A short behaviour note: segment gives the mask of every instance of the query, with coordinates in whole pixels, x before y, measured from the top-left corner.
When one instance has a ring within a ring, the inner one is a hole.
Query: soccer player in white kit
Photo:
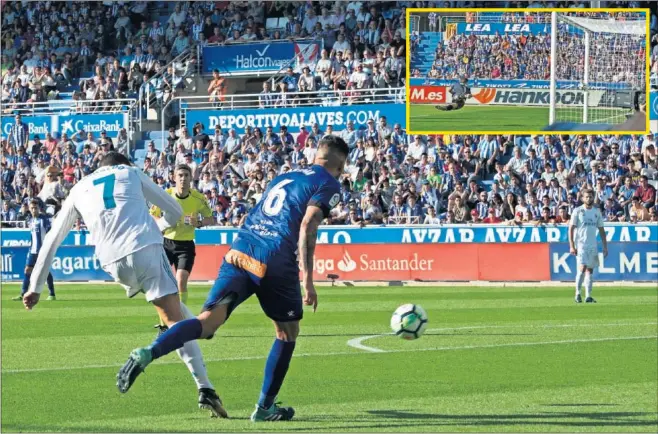
[[[71,190],[44,241],[32,273],[29,290],[24,296],[23,301],[26,308],[30,310],[37,304],[57,249],[71,229],[77,218],[82,217],[89,230],[96,255],[103,269],[126,289],[129,298],[143,292],[147,301],[153,304],[161,318],[170,326],[181,320],[195,317],[179,299],[177,283],[164,251],[162,231],[176,224],[182,215],[182,210],[177,201],[154,183],[141,170],[132,166],[125,156],[116,152],[110,152],[101,160],[99,169],[79,181]],[[210,410],[213,417],[228,417],[209,379],[199,346],[196,341],[190,341],[178,350],[178,354],[192,374],[199,391],[199,408]],[[149,213],[147,201],[163,210],[163,216],[156,220]]]
[[[594,199],[594,193],[591,189],[583,190],[583,200],[584,204],[574,209],[569,225],[568,235],[569,237],[570,253],[576,256],[577,260],[576,288],[575,299],[576,303],[582,303],[581,290],[584,281],[586,290],[586,303],[593,303],[597,302],[592,298],[592,278],[594,268],[599,265],[597,243],[597,231],[602,239],[604,258],[608,254],[606,234],[604,230],[602,213],[598,207],[593,207]]]

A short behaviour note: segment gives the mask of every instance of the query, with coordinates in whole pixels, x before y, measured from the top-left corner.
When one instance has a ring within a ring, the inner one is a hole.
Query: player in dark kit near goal
[[[448,89],[452,96],[452,102],[449,104],[440,105],[436,105],[435,108],[439,110],[444,111],[458,110],[464,107],[466,100],[472,96],[470,88],[468,86],[468,80],[466,77],[462,77],[458,82],[454,84]]]

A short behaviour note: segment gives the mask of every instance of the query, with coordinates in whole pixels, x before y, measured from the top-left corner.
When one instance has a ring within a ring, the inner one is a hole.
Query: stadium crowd
[[[313,162],[319,139],[332,133],[345,139],[351,150],[342,183],[341,200],[326,223],[347,225],[470,223],[545,224],[566,222],[585,187],[594,188],[597,204],[604,212],[606,221],[658,221],[655,189],[648,181],[658,178],[658,157],[653,136],[500,136],[478,135],[446,136],[408,136],[399,124],[391,125],[383,117],[358,126],[349,121],[345,130],[335,132],[330,124],[324,132],[316,124],[289,131],[287,127],[259,129],[249,127],[241,134],[216,128],[212,135],[204,134],[201,124],[194,125],[193,131],[170,129],[163,151],[150,142],[143,169],[162,189],[174,185],[173,169],[178,164],[187,164],[193,171],[195,188],[205,194],[213,210],[218,225],[239,226],[247,211],[257,203],[271,180],[280,173],[305,167]],[[104,153],[120,145],[118,140],[88,135],[54,139],[49,135],[27,149],[3,140],[2,173],[3,222],[26,218],[28,201],[37,196],[53,213],[75,183],[93,170]]]
[[[278,174],[312,164],[319,138],[331,133],[345,138],[351,149],[346,173],[342,178],[342,198],[326,223],[355,225],[417,223],[563,223],[578,202],[583,188],[592,186],[608,221],[657,221],[655,189],[647,182],[657,177],[658,167],[654,137],[589,136],[541,137],[469,135],[455,136],[408,136],[400,124],[390,125],[384,117],[337,131],[329,124],[324,132],[318,125],[305,125],[291,132],[286,128],[247,128],[245,132],[216,130],[207,136],[202,125],[170,128],[163,147],[149,142],[143,169],[162,189],[174,185],[173,170],[178,163],[192,167],[195,187],[209,198],[218,225],[240,226],[246,212],[260,200],[270,181]],[[188,2],[178,3],[164,25],[147,20],[147,2],[33,3],[6,2],[3,12],[3,62],[3,99],[8,86],[10,101],[44,97],[54,90],[48,76],[64,78],[63,84],[71,84],[87,68],[95,68],[93,78],[81,82],[78,98],[97,99],[133,92],[188,45],[313,36],[323,38],[325,48],[316,64],[297,72],[289,70],[277,81],[277,94],[266,83],[259,102],[263,109],[288,105],[285,94],[295,91],[370,89],[398,86],[404,78],[404,8],[412,2],[382,3],[374,2],[326,3],[280,2]],[[73,185],[96,168],[101,156],[113,149],[126,152],[129,139],[124,129],[117,138],[81,132],[28,139],[26,124],[17,115],[9,132],[2,140],[2,222],[25,220],[29,200],[37,196],[52,215]],[[467,64],[489,75],[497,66],[502,77],[511,72],[531,79],[542,74],[545,67],[534,54],[546,49],[546,38],[527,37],[517,58],[510,62],[504,53],[517,52],[511,43],[462,38],[468,52],[457,44],[442,52],[443,67],[461,55],[474,59]],[[173,70],[170,75],[163,74],[157,89],[162,100],[171,96],[184,80]],[[272,32],[263,25],[270,17],[288,17],[286,28]],[[419,1],[413,6],[442,6]]]
[[[544,80],[550,79],[550,26],[544,32],[537,34],[498,34],[494,35],[458,34],[440,43],[435,52],[434,62],[428,71],[420,71],[421,76],[437,79],[455,79],[464,76],[474,79],[509,79]],[[620,34],[594,38],[590,51],[590,80],[602,82],[627,82],[632,84],[635,89],[642,89],[645,85],[645,75],[644,60],[646,56],[643,37]],[[584,73],[585,46],[583,36],[575,33],[572,27],[562,24],[558,30],[558,65],[557,78],[564,80],[581,80]],[[550,14],[536,13],[521,19],[518,14],[498,15],[494,17],[500,22],[513,22],[536,23],[547,22],[542,17],[550,17]]]

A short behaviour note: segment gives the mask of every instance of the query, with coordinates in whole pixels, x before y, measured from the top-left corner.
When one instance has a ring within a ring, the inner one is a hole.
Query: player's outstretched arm
[[[312,305],[315,313],[318,302],[313,280],[314,254],[316,245],[318,228],[324,217],[324,212],[319,206],[309,205],[300,228],[299,246],[299,257],[300,267],[302,274],[302,283],[305,289],[304,303],[307,305]]]
[[[147,201],[161,210],[165,214],[161,217],[155,220],[161,232],[168,228],[175,226],[182,216],[183,211],[180,205],[174,198],[159,187],[142,171],[136,170],[140,178],[143,193]]]
[[[23,301],[25,306],[29,311],[37,304],[50,270],[53,259],[57,249],[61,244],[80,216],[75,208],[73,198],[75,194],[71,194],[67,200],[65,200],[61,209],[57,215],[50,230],[46,235],[44,239],[44,243],[38,254],[37,260],[31,276],[29,290],[25,295]]]

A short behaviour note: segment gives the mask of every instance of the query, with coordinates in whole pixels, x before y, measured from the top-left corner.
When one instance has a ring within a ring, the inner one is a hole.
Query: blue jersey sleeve
[[[324,182],[311,198],[308,205],[313,205],[319,207],[323,212],[325,218],[329,215],[329,211],[339,203],[340,199],[340,187],[337,181],[332,179]]]

